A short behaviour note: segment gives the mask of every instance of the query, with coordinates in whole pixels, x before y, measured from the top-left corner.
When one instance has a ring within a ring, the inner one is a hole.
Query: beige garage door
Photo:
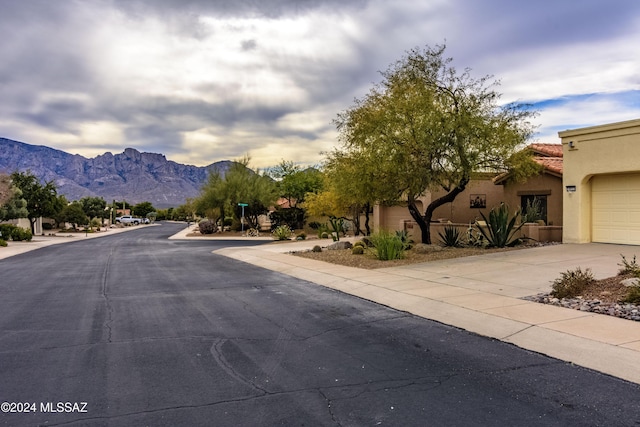
[[[634,174],[606,175],[597,176],[592,179],[592,241],[596,242],[640,245],[640,173]]]

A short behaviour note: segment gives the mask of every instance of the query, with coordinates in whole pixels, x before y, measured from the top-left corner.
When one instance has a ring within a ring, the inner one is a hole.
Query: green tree
[[[55,213],[53,214],[52,218],[54,218],[56,222],[56,226],[58,226],[63,222],[60,218],[60,214],[61,214],[63,209],[69,204],[69,202],[64,195],[58,195],[54,203],[54,209]]]
[[[83,197],[79,202],[82,207],[85,214],[90,218],[101,218],[101,224],[104,225],[104,219],[109,216],[109,211],[105,209],[107,208],[107,203],[103,198],[99,197]]]
[[[59,214],[57,220],[60,222],[73,224],[72,225],[75,231],[79,225],[85,225],[89,224],[89,217],[86,215],[82,205],[80,202],[73,202],[64,207]]]
[[[41,217],[50,217],[55,215],[57,211],[57,191],[54,183],[51,181],[41,184],[37,177],[29,171],[24,173],[20,172],[15,172],[11,174],[11,179],[14,185],[22,191],[23,198],[26,200],[28,213],[27,217],[30,221],[32,235],[34,234],[35,222]]]
[[[245,221],[246,219],[250,228],[256,228],[259,226],[258,217],[268,212],[269,206],[276,202],[278,196],[276,187],[272,179],[266,175],[260,173],[260,171],[254,171],[248,167],[250,159],[246,156],[244,159],[234,162],[226,173],[224,178],[225,186],[225,193],[227,197],[227,211],[231,210],[235,218],[240,219],[242,216],[242,207],[238,204],[243,203],[249,205],[244,208]]]
[[[489,76],[478,79],[472,78],[468,69],[459,74],[451,64],[452,59],[444,57],[445,45],[422,49],[416,47],[382,73],[382,82],[374,86],[364,98],[356,100],[354,106],[339,114],[336,123],[343,146],[339,151],[340,156],[365,159],[366,172],[377,187],[375,197],[380,202],[407,201],[409,212],[420,228],[423,242],[431,243],[430,225],[433,212],[438,207],[451,202],[465,189],[474,172],[527,170],[531,163],[530,155],[521,149],[534,130],[529,120],[535,114],[520,104],[498,105],[500,95],[495,89],[498,83]],[[446,194],[430,203],[422,213],[418,206],[418,199],[428,191],[443,188]]]
[[[157,211],[154,207],[151,202],[145,201],[134,205],[132,209],[133,215],[137,216],[141,218],[146,218],[148,214]]]
[[[219,172],[212,170],[209,174],[207,182],[202,188],[199,196],[195,201],[196,209],[200,215],[206,217],[216,223],[221,222],[225,217],[228,202],[227,191],[225,181]],[[227,214],[232,215],[231,210]]]
[[[276,182],[279,196],[286,200],[288,207],[278,209],[272,215],[272,219],[276,219],[277,222],[283,222],[294,228],[303,228],[306,217],[306,213],[304,207],[305,200],[308,194],[317,194],[323,188],[323,175],[321,171],[312,167],[304,169],[290,161],[282,160],[280,164],[272,168],[267,172]]]
[[[0,206],[7,202],[13,195],[11,180],[8,174],[0,174]]]
[[[304,169],[290,161],[286,161],[282,160],[280,164],[268,170],[268,175],[276,180],[279,195],[287,200],[288,204],[292,207],[296,207],[300,204],[304,203],[307,193],[316,193],[322,189],[323,183],[323,177],[321,171],[316,168],[308,168]]]
[[[26,200],[22,196],[22,191],[18,188],[12,185],[10,177],[5,174],[0,174],[0,221],[5,221],[10,219],[23,218],[27,217],[28,213]]]
[[[338,150],[328,153],[325,168],[325,173],[327,181],[326,188],[333,192],[335,200],[346,219],[350,219],[354,224],[356,233],[364,232],[367,236],[372,233],[369,224],[371,207],[379,200],[384,200],[387,182],[375,182],[376,160],[367,157],[367,153],[359,152],[353,152],[346,156]],[[360,218],[363,213],[365,218],[364,231],[361,230]]]
[[[249,227],[258,227],[258,216],[268,213],[268,207],[276,201],[278,196],[276,187],[272,179],[258,171],[254,171],[248,167],[250,159],[247,157],[233,163],[223,177],[216,172],[211,172],[207,183],[203,187],[199,196],[194,202],[197,211],[204,213],[212,220],[218,221],[230,215],[239,220],[242,215],[242,208],[239,203],[248,204],[244,209],[245,220],[247,220]]]

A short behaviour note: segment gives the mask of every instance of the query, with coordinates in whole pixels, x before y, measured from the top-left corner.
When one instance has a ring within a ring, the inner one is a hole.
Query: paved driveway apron
[[[184,242],[167,240],[180,226],[167,224],[107,237],[49,247],[0,261],[0,400],[5,408],[19,412],[0,413],[0,423],[6,425],[397,425],[636,425],[640,423],[639,386],[402,312],[297,279],[210,253],[225,243],[208,241]]]

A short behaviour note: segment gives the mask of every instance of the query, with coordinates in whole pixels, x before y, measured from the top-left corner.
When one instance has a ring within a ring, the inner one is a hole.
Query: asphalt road
[[[315,285],[210,253],[225,242],[202,241],[184,242],[167,240],[181,225],[165,224],[101,238],[53,246],[0,261],[0,401],[5,409],[30,412],[0,413],[1,425],[220,426],[323,425],[362,426],[507,426],[640,425],[640,389],[637,385]]]

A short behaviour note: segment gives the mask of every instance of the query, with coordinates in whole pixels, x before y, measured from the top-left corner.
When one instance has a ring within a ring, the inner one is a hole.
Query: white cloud
[[[611,93],[609,98],[570,98],[570,102],[541,104],[540,134],[550,138],[560,128],[640,117],[638,105],[619,99],[640,88],[640,59],[632,49],[640,43],[639,4],[625,0],[570,2],[545,0],[532,4],[497,0],[478,3],[474,0],[416,2],[412,0],[347,2],[330,0],[306,3],[284,0],[257,2],[143,0],[90,0],[70,5],[63,2],[38,2],[39,8],[25,7],[26,1],[7,4],[0,19],[7,42],[0,44],[0,77],[4,101],[0,106],[0,120],[7,137],[87,155],[133,147],[166,154],[169,159],[200,165],[252,153],[256,167],[267,167],[283,159],[314,164],[338,141],[331,120],[351,104],[354,97],[363,97],[386,67],[413,47],[445,43],[458,68],[471,67],[474,77],[492,74],[502,81],[503,101],[538,101],[591,93]]]

